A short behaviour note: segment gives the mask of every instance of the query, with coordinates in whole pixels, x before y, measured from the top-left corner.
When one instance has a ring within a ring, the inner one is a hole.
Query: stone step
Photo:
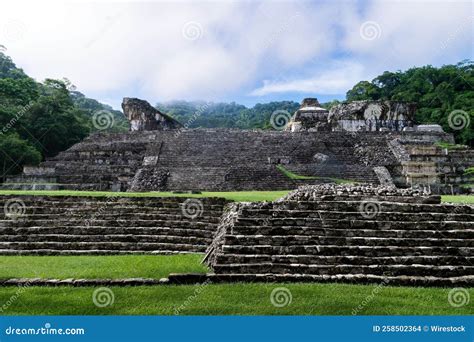
[[[410,225],[406,225],[407,229],[389,228],[370,229],[371,227],[340,227],[337,225],[327,227],[309,227],[297,226],[299,227],[287,226],[274,227],[268,226],[234,226],[231,233],[234,235],[265,235],[269,236],[280,235],[302,235],[307,237],[314,236],[356,237],[400,238],[423,238],[474,239],[474,222],[465,223],[465,225],[457,226],[457,222],[451,226],[458,229],[440,229],[434,224],[430,230],[422,229],[411,229]],[[468,224],[472,229],[466,229]]]
[[[237,219],[238,225],[258,225],[267,222],[267,225],[279,226],[280,225],[304,225],[304,222],[313,221],[331,222],[338,221],[349,221],[366,219],[369,221],[390,221],[395,222],[400,221],[411,222],[434,221],[438,222],[449,221],[461,221],[474,222],[474,214],[455,214],[433,213],[425,213],[421,214],[415,213],[400,213],[380,212],[373,214],[370,212],[365,213],[361,212],[327,212],[309,212],[305,215],[301,213],[300,215],[295,215],[289,218],[283,212],[279,217],[267,216],[245,217],[241,216]]]
[[[390,212],[386,212],[380,211],[375,215],[374,220],[397,221],[411,221],[413,222],[430,220],[428,221],[465,221],[470,222],[474,221],[474,214],[452,213],[408,213]],[[324,220],[329,219],[335,220],[339,220],[346,219],[344,220],[360,219],[362,214],[359,212],[322,212],[321,215]]]
[[[59,169],[63,168],[67,168],[75,171],[84,169],[84,163],[86,160],[90,167],[100,167],[123,168],[130,168],[134,167],[141,166],[143,162],[143,157],[139,158],[132,159],[128,156],[108,156],[104,164],[104,160],[103,155],[99,157],[95,157],[84,159],[79,160],[57,161],[52,162],[50,161],[43,164],[45,166],[52,166]]]
[[[4,183],[0,185],[0,189],[3,190],[30,190],[37,191],[41,190],[48,191],[65,190],[65,187],[61,184],[49,184],[27,183],[18,183],[10,182],[8,183]]]
[[[176,203],[164,206],[150,206],[143,204],[124,205],[121,203],[116,203],[112,202],[108,203],[103,202],[97,205],[85,205],[81,203],[72,204],[65,206],[52,205],[34,206],[25,204],[29,210],[34,213],[47,213],[64,212],[79,213],[101,210],[108,212],[140,213],[141,212],[161,212],[166,211],[171,213],[176,212],[181,212],[183,209],[193,205],[214,214],[218,214],[222,212],[223,206],[221,205],[215,206],[205,205],[202,203]]]
[[[128,221],[132,221],[138,218],[141,220],[151,220],[156,221],[163,220],[167,220],[171,221],[176,220],[192,220],[192,218],[186,216],[184,212],[178,210],[176,213],[165,211],[161,212],[144,213],[146,212],[128,213],[110,213],[106,211],[96,213],[92,211],[88,214],[81,214],[65,212],[61,213],[39,214],[31,214],[27,213],[16,216],[0,215],[0,222],[11,220],[13,218],[17,221],[40,221],[49,220],[57,222],[68,222],[74,220],[90,220],[88,221],[118,219]],[[207,213],[203,211],[202,215],[198,215],[195,219],[212,223],[219,223],[219,215],[216,213]]]
[[[16,184],[6,184],[1,186],[0,189],[7,190],[44,190],[48,191],[63,190],[71,190],[94,191],[110,191],[112,184],[117,182],[110,181],[106,182],[88,183],[84,182],[76,183],[58,183],[54,185],[43,185],[34,183],[18,185]]]
[[[403,221],[390,221],[368,220],[354,220],[350,221],[346,220],[335,220],[329,221],[325,220],[328,223],[324,226],[328,228],[347,229],[366,229],[389,230],[395,230],[399,229],[404,230],[435,230],[439,231],[456,230],[463,230],[474,229],[474,221],[450,221],[446,220],[441,222],[437,221],[431,221],[427,220],[417,222]]]
[[[68,255],[150,255],[157,254],[161,255],[174,254],[202,254],[204,251],[190,251],[182,250],[184,251],[168,250],[165,249],[161,250],[124,250],[114,250],[100,249],[80,250],[42,249],[17,250],[7,249],[0,249],[0,255]]]
[[[129,197],[117,195],[116,197],[108,196],[101,197],[77,196],[22,196],[0,196],[0,206],[4,206],[8,202],[12,200],[18,200],[24,203],[28,206],[41,208],[46,207],[75,208],[80,205],[86,207],[94,207],[108,205],[120,205],[124,207],[131,206],[140,206],[154,208],[174,208],[191,199],[187,197]],[[230,201],[223,198],[213,197],[207,198],[197,198],[193,199],[202,203],[204,207],[210,206],[213,208],[219,208]]]
[[[57,205],[48,205],[40,207],[36,206],[32,206],[25,203],[25,213],[48,214],[62,213],[67,212],[72,214],[79,213],[77,214],[87,213],[94,211],[101,211],[105,213],[109,212],[120,213],[152,213],[157,212],[180,213],[185,209],[194,206],[203,212],[205,211],[211,214],[219,215],[223,211],[223,206],[208,206],[197,203],[196,204],[192,203],[187,204],[181,203],[177,203],[173,205],[165,206],[152,206],[140,205],[124,206],[119,203],[115,203],[111,202],[93,206],[84,205],[81,203],[61,207]]]
[[[359,201],[332,201],[306,202],[280,203],[270,204],[262,208],[248,208],[244,206],[241,211],[243,215],[257,215],[261,213],[265,214],[270,213],[275,214],[282,213],[288,213],[288,215],[318,211],[343,212],[358,212],[366,206],[373,203],[377,207],[379,211],[386,212],[409,213],[457,213],[474,214],[474,205],[444,204],[429,204],[407,203],[386,202],[375,200],[367,199]]]
[[[192,220],[190,219],[186,220],[182,219],[172,220],[143,220],[139,219],[129,220],[123,220],[119,218],[107,220],[99,219],[65,220],[63,221],[51,220],[26,220],[16,219],[0,220],[0,227],[24,228],[25,227],[36,227],[40,226],[45,227],[61,227],[65,226],[74,227],[85,227],[89,226],[100,227],[160,227],[167,228],[165,227],[188,228],[193,227],[197,229],[208,227],[213,230],[217,224],[206,221]]]
[[[265,254],[245,255],[239,254],[218,254],[216,264],[246,264],[269,263],[320,265],[336,265],[340,264],[353,265],[389,265],[394,264],[411,265],[416,264],[420,265],[449,266],[465,266],[474,265],[474,256],[453,256],[449,255],[443,256],[396,256],[392,257],[358,256],[359,255],[337,256],[305,255],[275,255]]]
[[[264,273],[285,274],[305,274],[328,275],[353,274],[404,276],[432,276],[448,278],[449,277],[456,277],[474,274],[474,266],[445,266],[423,265],[398,265],[394,264],[388,265],[342,265],[338,264],[330,265],[283,264],[269,263],[258,263],[256,264],[217,264],[213,266],[214,271],[219,274],[228,273],[232,274],[239,273],[249,273],[260,274]]]
[[[292,193],[286,196],[284,201],[279,201],[274,204],[270,203],[264,203],[260,206],[266,208],[276,206],[290,209],[294,208],[309,209],[317,209],[320,204],[324,204],[330,202],[341,202],[339,203],[352,202],[358,203],[372,201],[381,203],[385,202],[391,204],[391,203],[403,205],[408,203],[413,204],[447,205],[454,206],[450,204],[441,204],[441,196],[437,195],[423,196],[409,196],[395,195],[381,191],[378,195],[372,194],[335,194],[328,192],[314,193],[309,199],[307,194],[306,196],[291,197]]]
[[[92,210],[104,210],[118,212],[140,212],[169,211],[173,212],[180,211],[187,205],[183,203],[175,203],[168,205],[159,205],[151,206],[146,203],[142,204],[138,203],[137,204],[133,203],[124,205],[126,203],[116,202],[100,202],[94,205],[89,205],[85,203],[66,203],[66,205],[61,205],[61,203],[55,203],[38,206],[38,204],[32,205],[27,202],[23,202],[29,211],[36,213],[54,213],[68,211],[66,212],[76,213],[89,212]],[[221,205],[204,205],[203,203],[202,208],[211,212],[218,214],[222,212],[223,206]]]
[[[269,159],[290,158],[291,162],[288,166],[291,170],[312,169],[314,162],[313,157],[315,153],[324,152],[328,157],[327,163],[315,169],[318,175],[357,179],[377,182],[371,169],[365,166],[364,162],[382,155],[383,162],[395,164],[396,160],[389,150],[387,134],[365,132],[351,136],[342,132],[320,132],[316,135],[312,132],[270,132],[223,130],[184,130],[178,139],[171,132],[128,134],[95,134],[54,157],[42,163],[45,166],[54,167],[59,174],[69,175],[68,183],[82,189],[108,189],[116,182],[130,179],[141,163],[145,155],[160,155],[160,167],[174,166],[170,171],[171,175],[168,186],[183,189],[194,189],[233,190],[237,189],[250,190],[256,184],[263,190],[288,187],[299,183],[289,179],[285,180],[274,165],[269,165]],[[368,155],[361,155],[360,145],[357,149],[356,144],[361,144]],[[215,170],[209,175],[204,173],[204,167]],[[124,172],[128,172],[125,177],[117,177]],[[221,174],[228,174],[230,178],[226,179]],[[270,167],[274,171],[269,174]]]
[[[136,250],[153,251],[166,250],[173,251],[204,252],[207,246],[202,245],[187,244],[165,243],[146,243],[140,242],[136,243],[116,242],[30,242],[0,242],[0,250],[10,249],[11,250],[38,250],[42,249],[61,250],[115,250],[132,251]]]
[[[416,276],[392,276],[365,274],[349,274],[327,275],[292,274],[216,274],[212,273],[200,278],[198,282],[202,283],[207,280],[213,283],[259,282],[282,283],[307,282],[326,283],[337,283],[374,284],[380,286],[388,285],[393,286],[397,285],[410,286],[438,286],[448,287],[459,286],[470,287],[474,286],[474,276],[470,275],[457,277]],[[191,277],[186,274],[171,274],[168,279],[168,284],[185,284],[187,277],[194,281],[195,276]]]
[[[10,286],[11,287],[19,287],[19,288],[32,286],[37,287],[55,287],[59,286],[78,287],[117,286],[123,287],[128,286],[147,286],[162,285],[159,279],[145,278],[132,278],[98,279],[91,279],[71,278],[67,279],[29,278],[11,278],[9,279],[0,279],[0,287]]]
[[[334,255],[345,256],[355,255],[380,257],[389,256],[405,256],[409,255],[416,256],[443,256],[447,255],[462,256],[467,256],[474,255],[474,247],[427,247],[423,246],[419,247],[383,246],[358,246],[322,245],[277,246],[265,245],[254,246],[236,245],[227,245],[223,244],[222,249],[223,253],[240,254],[302,254],[328,256]]]
[[[27,242],[31,243],[42,242],[58,242],[62,243],[71,242],[111,242],[118,243],[122,242],[126,243],[153,242],[179,244],[183,244],[202,245],[207,246],[212,241],[211,237],[178,236],[170,235],[139,235],[129,234],[93,235],[89,234],[85,235],[57,234],[30,234],[26,235],[0,235],[0,242]]]
[[[455,229],[459,227],[468,229],[472,229],[473,225],[470,221],[466,222],[454,220],[438,221],[427,220],[415,221],[408,221],[378,220],[352,219],[330,219],[304,218],[296,219],[292,218],[280,219],[258,218],[240,218],[235,221],[234,228],[239,229],[247,227],[262,227],[262,229],[266,227],[291,227],[296,228],[300,227],[317,228],[360,229],[401,229],[414,230],[418,229],[437,230],[444,230]]]
[[[173,236],[190,236],[206,238],[213,237],[215,230],[215,226],[205,226],[192,229],[188,229],[190,225],[187,225],[188,228],[167,227],[99,227],[95,226],[81,227],[60,226],[56,227],[24,227],[14,228],[10,227],[4,228],[0,228],[0,241],[4,235],[25,235],[27,236],[32,234],[41,235],[65,234],[86,236],[89,235],[112,235],[116,234],[129,235]]]
[[[296,235],[263,236],[262,235],[225,235],[225,245],[244,245],[255,246],[262,245],[283,246],[299,246],[316,245],[321,246],[330,245],[353,246],[374,246],[378,247],[391,246],[416,247],[427,246],[425,247],[437,246],[442,247],[446,246],[455,247],[467,247],[474,246],[474,239],[450,239],[446,238],[442,239],[434,238],[399,238],[357,237],[318,236]]]

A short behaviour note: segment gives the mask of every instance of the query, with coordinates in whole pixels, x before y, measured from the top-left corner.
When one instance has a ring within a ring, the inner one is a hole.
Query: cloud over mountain
[[[441,2],[437,1],[410,2],[406,1],[350,2],[345,1],[297,2],[233,2],[229,1],[211,2],[184,1],[116,2],[102,1],[78,3],[70,2],[5,1],[0,16],[0,44],[5,45],[16,62],[30,74],[39,79],[66,76],[85,93],[117,105],[123,95],[143,97],[155,101],[181,98],[215,100],[230,96],[236,99],[294,92],[341,95],[357,81],[369,78],[385,70],[411,67],[415,65],[454,63],[465,58],[472,58],[472,3],[468,1]]]

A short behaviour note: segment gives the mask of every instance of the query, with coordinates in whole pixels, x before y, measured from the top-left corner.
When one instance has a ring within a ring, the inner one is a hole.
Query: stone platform
[[[215,273],[212,277],[221,281],[324,281],[377,282],[386,280],[392,284],[415,285],[474,285],[474,206],[462,205],[440,204],[440,197],[426,195],[421,191],[409,189],[404,190],[387,187],[322,185],[304,187],[292,192],[283,199],[269,203],[235,203],[230,205],[222,218],[214,240],[208,250],[205,260]]]
[[[407,132],[305,132],[253,131],[218,129],[176,130],[144,131],[115,134],[96,134],[41,164],[39,168],[25,168],[23,175],[10,177],[1,188],[8,189],[49,189],[127,191],[158,191],[181,190],[216,191],[261,190],[289,190],[305,184],[317,184],[338,181],[383,184],[393,182],[379,175],[388,175],[397,186],[410,186],[412,172],[402,164],[411,160],[412,150],[407,142],[431,144],[437,141],[451,141],[452,137],[448,134],[436,132],[427,133]],[[461,176],[464,169],[474,162],[473,154],[460,153],[458,157],[449,157],[444,161],[432,161],[439,163],[433,182],[468,182]],[[297,176],[292,178],[282,172],[281,167]],[[428,169],[420,169],[419,175],[427,174]],[[402,141],[396,147],[392,146],[392,141]],[[450,188],[449,191],[458,192],[459,188]]]
[[[93,254],[99,255],[114,254],[152,254],[201,253],[205,251],[212,239],[224,207],[227,201],[221,198],[188,199],[181,197],[144,197],[138,198],[116,197],[72,197],[24,196],[18,197],[0,196],[0,205],[4,210],[0,211],[0,255],[70,255]]]

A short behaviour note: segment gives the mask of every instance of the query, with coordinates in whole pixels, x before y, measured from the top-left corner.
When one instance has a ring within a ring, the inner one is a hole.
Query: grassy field
[[[457,308],[450,305],[447,298],[450,289],[441,288],[399,287],[368,285],[324,284],[310,283],[300,284],[232,284],[164,286],[111,287],[115,299],[112,305],[101,308],[94,305],[92,298],[95,287],[76,288],[63,286],[51,288],[35,287],[20,288],[16,287],[0,287],[0,315],[105,315],[109,314],[132,315],[180,314],[189,315],[344,315],[358,314],[379,315],[454,315],[474,314],[472,301],[467,305]],[[142,277],[159,279],[171,273],[205,273],[207,268],[200,264],[201,255],[189,255],[154,256],[0,256],[0,278],[24,277],[55,278],[63,279],[72,278],[119,278]],[[189,197],[218,196],[237,201],[252,201],[273,200],[284,195],[287,191],[276,191],[266,192],[255,191],[251,192],[206,192],[202,194],[144,193],[119,193],[124,196],[182,196]],[[116,196],[118,193],[61,191],[55,192],[34,191],[1,191],[0,195],[11,194],[102,196]],[[273,306],[270,299],[273,288],[284,287],[288,289],[292,299],[289,305],[282,307]],[[444,202],[474,203],[474,196],[443,196]],[[474,299],[474,289],[470,288],[469,293]]]
[[[304,180],[317,179],[322,180],[331,181],[337,184],[351,184],[355,183],[355,182],[351,180],[329,177],[309,176],[299,175],[291,171],[286,169],[283,165],[277,165],[276,167],[282,174],[291,179],[298,180]]]
[[[111,287],[115,299],[113,305],[102,308],[95,306],[92,300],[93,293],[96,287],[77,288],[64,286],[51,288],[37,287],[0,287],[0,314],[11,315],[101,315],[105,314],[136,315],[172,314],[195,315],[312,315],[349,315],[354,314],[389,315],[473,314],[472,305],[459,308],[450,306],[447,297],[449,289],[439,288],[421,288],[366,285],[326,284],[309,283],[297,284],[236,283],[232,284],[186,285],[123,287]],[[168,256],[29,256],[12,256],[0,258],[0,278],[24,277],[57,278],[61,279],[74,278],[120,278],[133,277],[162,278],[173,272],[206,272],[206,268],[199,263],[203,255],[172,255]],[[275,307],[270,300],[272,291],[282,286],[290,292],[291,303],[284,307]],[[474,289],[469,289],[470,295],[474,297]]]
[[[442,196],[442,201],[448,203],[457,203],[474,204],[474,196],[472,195],[455,195],[453,196],[446,195]]]
[[[47,196],[88,196],[103,197],[107,196],[114,197],[188,197],[196,198],[209,197],[219,197],[234,201],[272,201],[281,197],[287,194],[290,190],[266,191],[245,191],[223,192],[203,192],[199,194],[165,192],[116,192],[94,191],[79,191],[59,190],[55,191],[31,190],[0,190],[0,196],[5,195],[20,195]]]
[[[26,195],[49,196],[90,196],[103,197],[107,196],[134,197],[191,197],[195,198],[210,197],[220,197],[237,202],[242,201],[248,202],[255,201],[273,201],[287,194],[290,190],[266,191],[246,191],[224,192],[203,192],[199,194],[164,192],[114,192],[92,191],[71,191],[65,190],[49,191],[13,190],[0,190],[0,196],[5,195]],[[442,196],[442,202],[459,203],[474,203],[474,196],[470,195],[457,195],[453,196]]]
[[[171,273],[207,273],[207,268],[201,264],[202,255],[196,254],[185,254],[181,255],[125,255],[103,256],[0,256],[0,279],[19,278],[53,278],[57,279],[80,278],[88,279],[107,278],[132,278],[136,277],[160,279],[167,276]]]
[[[95,287],[76,288],[72,287],[41,288],[37,287],[24,288],[22,293],[18,294],[19,288],[9,287],[0,289],[0,304],[11,303],[1,314],[8,315],[158,315],[162,314],[167,315],[179,314],[186,315],[353,315],[460,315],[473,314],[472,303],[456,309],[448,303],[448,289],[438,288],[382,287],[363,285],[329,284],[265,284],[261,283],[251,284],[233,284],[124,287],[110,287],[114,297],[113,304],[102,308],[94,305],[92,298]],[[272,304],[271,293],[275,288],[286,288],[287,298],[292,298],[285,307],[277,307]],[[469,289],[470,297],[474,297],[474,289]]]

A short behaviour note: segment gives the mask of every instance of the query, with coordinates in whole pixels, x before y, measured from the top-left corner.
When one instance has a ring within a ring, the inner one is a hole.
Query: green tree
[[[25,125],[17,129],[21,136],[25,139],[31,140],[32,144],[46,156],[53,156],[85,138],[89,134],[89,129],[86,116],[82,111],[74,107],[73,102],[69,95],[66,84],[59,80],[55,80],[47,79],[42,86],[42,91],[41,95],[28,112]]]
[[[367,100],[376,100],[380,99],[380,89],[375,85],[367,81],[361,81],[355,85],[352,89],[347,92],[346,96],[348,101]]]
[[[6,175],[20,173],[24,165],[37,165],[41,160],[41,153],[26,141],[22,139],[15,133],[6,134],[0,133],[0,164],[2,176],[2,181]]]
[[[346,97],[348,101],[361,100],[388,100],[414,102],[418,105],[415,117],[417,123],[436,123],[441,125],[445,131],[452,132],[458,143],[473,145],[473,132],[472,128],[473,122],[472,118],[474,105],[474,62],[465,60],[455,65],[446,65],[439,68],[427,66],[408,69],[404,72],[399,71],[394,73],[387,71],[375,78],[371,82],[365,81],[360,82],[347,92]],[[449,115],[455,110],[461,110],[465,112],[464,117],[470,124],[461,129],[453,129],[449,121]]]

